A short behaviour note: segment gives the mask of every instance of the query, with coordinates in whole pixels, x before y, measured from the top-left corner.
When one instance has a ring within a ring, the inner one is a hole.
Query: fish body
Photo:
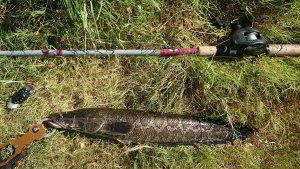
[[[231,141],[241,136],[245,136],[245,133],[238,135],[236,135],[231,127],[210,122],[201,121],[194,117],[187,117],[182,115],[166,114],[124,109],[98,108],[89,108],[87,109],[83,109],[67,112],[53,114],[49,117],[53,120],[48,122],[52,127],[74,130],[117,140],[123,143],[131,143],[129,142],[144,143],[171,144],[187,144],[202,143],[208,141]]]

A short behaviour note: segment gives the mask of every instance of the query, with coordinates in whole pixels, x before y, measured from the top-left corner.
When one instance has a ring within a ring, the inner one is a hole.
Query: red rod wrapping
[[[48,57],[49,53],[49,50],[43,50],[43,55],[47,55]]]
[[[173,55],[188,54],[194,54],[198,53],[198,49],[196,48],[192,49],[161,49],[160,52],[161,55]]]
[[[57,51],[56,49],[56,52],[58,56],[62,56],[63,54],[62,53],[62,49],[58,49]]]

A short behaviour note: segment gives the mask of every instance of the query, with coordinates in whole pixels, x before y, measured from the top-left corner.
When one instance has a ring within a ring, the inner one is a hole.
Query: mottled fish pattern
[[[250,128],[247,128],[247,133],[234,132],[231,127],[210,122],[201,121],[194,117],[189,117],[181,115],[169,114],[164,114],[158,113],[124,109],[98,108],[87,108],[89,109],[84,109],[67,112],[53,114],[49,117],[53,120],[48,123],[53,127],[73,130],[101,136],[117,140],[124,143],[128,143],[132,142],[139,143],[175,144],[190,144],[201,143],[209,141],[231,141],[237,138],[241,138],[247,136]]]

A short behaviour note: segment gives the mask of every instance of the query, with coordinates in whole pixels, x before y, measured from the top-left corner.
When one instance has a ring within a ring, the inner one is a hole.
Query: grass
[[[233,145],[221,146],[206,145],[197,147],[191,146],[168,147],[149,145],[154,148],[144,148],[129,152],[119,156],[123,152],[131,150],[135,145],[126,146],[113,141],[84,134],[67,131],[58,133],[51,137],[32,143],[25,148],[27,155],[19,168],[84,168],[176,168],[296,168],[300,162],[300,116],[299,112],[300,84],[300,60],[296,57],[267,57],[232,59],[200,58],[196,56],[159,57],[131,56],[117,56],[97,57],[93,56],[23,57],[10,57],[2,56],[0,60],[0,89],[1,97],[6,99],[27,83],[36,89],[44,86],[15,110],[7,110],[4,100],[0,103],[0,143],[19,137],[28,131],[29,127],[52,113],[90,107],[106,107],[136,109],[225,119],[255,127],[257,131],[252,139],[244,142],[237,142]],[[164,48],[166,44],[180,48],[193,47],[201,45],[215,45],[227,39],[230,32],[226,30],[218,30],[211,21],[211,17],[219,15],[226,22],[246,16],[253,16],[254,24],[263,34],[269,44],[284,43],[300,43],[299,2],[274,0],[262,1],[237,0],[229,1],[157,1],[153,0],[133,1],[82,1],[78,0],[52,1],[9,1],[0,2],[0,50],[43,49],[48,44],[65,49],[155,49]],[[159,43],[162,45],[145,44],[122,42],[101,42],[87,38]],[[132,10],[132,14],[128,14],[126,10],[129,6]],[[54,62],[54,66],[50,68],[48,62]],[[10,69],[22,65],[22,68]]]

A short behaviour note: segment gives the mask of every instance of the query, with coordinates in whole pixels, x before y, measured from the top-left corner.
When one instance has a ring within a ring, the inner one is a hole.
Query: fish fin
[[[235,127],[235,133],[234,131],[228,139],[228,141],[233,141],[237,139],[246,140],[248,138],[249,138],[253,137],[253,133],[256,131],[254,129],[246,126],[241,126],[243,127]]]
[[[206,141],[192,142],[186,142],[170,143],[153,143],[155,144],[165,146],[173,146],[188,145],[225,145],[231,143],[226,141],[220,140],[204,140]]]
[[[195,145],[224,145],[230,143],[223,140],[205,140],[207,141],[196,142]]]
[[[107,125],[107,129],[105,133],[111,135],[123,135],[129,133],[132,129],[132,125],[131,125],[127,122],[118,122],[120,123],[115,123]]]
[[[132,141],[126,140],[117,139],[118,141],[124,144],[131,144]]]

